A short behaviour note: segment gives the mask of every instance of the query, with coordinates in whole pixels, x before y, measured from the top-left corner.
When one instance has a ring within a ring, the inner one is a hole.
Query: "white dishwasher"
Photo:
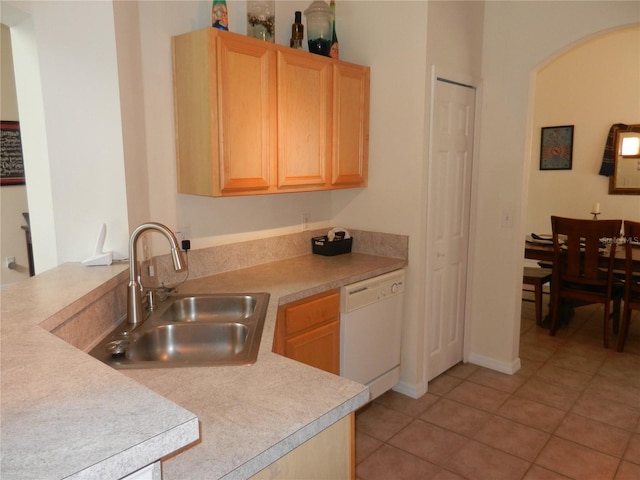
[[[404,270],[401,269],[369,279],[342,287],[341,293],[340,350],[340,370],[342,376],[369,386],[371,401],[397,384],[400,378],[401,332],[404,284]]]

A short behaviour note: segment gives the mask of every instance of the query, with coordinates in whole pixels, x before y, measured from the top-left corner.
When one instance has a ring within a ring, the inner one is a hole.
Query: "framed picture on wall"
[[[0,185],[21,185],[25,184],[25,177],[19,121],[0,121]]]
[[[574,125],[565,126],[545,127],[541,129],[540,164],[540,170],[571,170],[572,166],[572,154]]]

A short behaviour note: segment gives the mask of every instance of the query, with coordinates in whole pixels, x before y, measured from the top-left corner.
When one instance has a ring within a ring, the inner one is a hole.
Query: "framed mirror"
[[[610,177],[609,190],[609,194],[623,194],[640,195],[640,124],[629,125],[624,128],[614,127],[614,144],[615,149],[614,160],[614,173]]]

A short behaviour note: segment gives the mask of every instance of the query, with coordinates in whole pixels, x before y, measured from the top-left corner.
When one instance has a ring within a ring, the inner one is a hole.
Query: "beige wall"
[[[589,218],[592,205],[600,202],[602,214],[599,218],[616,218],[640,220],[640,196],[608,195],[608,178],[598,175],[607,134],[611,125],[617,123],[640,123],[640,27],[632,27],[604,34],[574,47],[540,70],[536,79],[532,145],[526,225],[526,232],[550,232],[550,214],[575,218]],[[540,127],[574,124],[573,170],[553,171],[539,171]]]
[[[518,354],[520,331],[521,296],[526,204],[524,200],[530,167],[532,145],[533,119],[532,98],[535,72],[566,49],[598,34],[622,26],[640,23],[640,11],[636,2],[614,1],[589,2],[486,1],[483,42],[480,139],[477,160],[479,167],[477,198],[472,207],[477,219],[471,251],[471,299],[467,313],[470,327],[468,360],[503,371],[514,371],[520,366]],[[506,213],[512,216],[513,226],[503,226],[502,218]]]
[[[0,284],[5,285],[29,278],[29,272],[25,233],[20,227],[26,224],[21,213],[28,212],[26,189],[25,185],[12,185],[0,187],[1,222],[0,231],[1,235],[0,244]],[[10,30],[2,24],[0,45],[1,49],[0,84],[0,116],[2,120],[19,121],[11,49]],[[6,266],[5,257],[15,257],[17,266],[16,270],[9,270]]]

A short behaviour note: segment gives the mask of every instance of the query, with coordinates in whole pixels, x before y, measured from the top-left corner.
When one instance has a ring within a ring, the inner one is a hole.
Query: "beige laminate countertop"
[[[89,295],[97,284],[113,281],[127,266],[89,268],[67,264],[2,292],[2,478],[63,478],[77,473],[79,479],[95,468],[95,478],[117,478],[117,474],[100,474],[137,455],[147,464],[193,441],[194,426],[200,421],[200,440],[162,462],[163,479],[247,478],[367,402],[369,392],[364,386],[271,353],[278,305],[407,266],[405,260],[354,253],[332,257],[307,255],[188,281],[179,287],[180,293],[267,292],[271,295],[257,363],[247,367],[203,367],[115,371],[39,327],[48,318],[62,315],[74,298]]]

